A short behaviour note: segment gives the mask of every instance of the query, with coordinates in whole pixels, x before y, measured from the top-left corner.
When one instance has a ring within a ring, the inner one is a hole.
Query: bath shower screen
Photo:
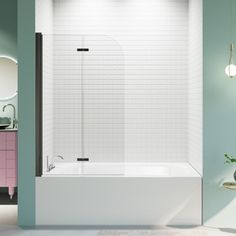
[[[52,163],[55,168],[52,173],[57,171],[72,174],[82,174],[82,167],[84,174],[91,174],[95,173],[106,174],[119,174],[123,174],[124,152],[124,119],[125,111],[124,98],[125,94],[124,75],[125,71],[124,56],[122,49],[118,42],[109,36],[103,35],[58,35],[43,35],[43,102],[43,170],[50,172],[48,166]],[[96,163],[96,170],[94,173],[92,165]],[[58,166],[53,164],[58,162]]]

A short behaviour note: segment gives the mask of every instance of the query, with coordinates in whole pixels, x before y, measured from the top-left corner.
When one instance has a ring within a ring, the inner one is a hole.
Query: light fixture
[[[230,45],[230,53],[229,64],[226,66],[225,71],[226,75],[231,78],[234,78],[236,75],[236,65],[235,67],[233,58],[234,54],[233,56],[234,49],[234,45],[232,42]]]
[[[230,78],[234,78],[236,75],[236,65],[234,63],[234,44],[232,39],[230,46],[230,53],[229,62],[225,69],[225,71],[226,75]],[[233,37],[233,9],[234,5],[233,7],[233,1],[235,0],[231,0],[230,9],[230,24],[231,40]]]

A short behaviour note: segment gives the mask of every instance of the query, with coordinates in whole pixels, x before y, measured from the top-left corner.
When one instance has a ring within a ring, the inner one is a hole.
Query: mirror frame
[[[18,95],[18,91],[16,91],[13,95],[8,97],[2,98],[0,96],[0,101],[6,101],[10,100],[14,98]],[[5,58],[10,60],[16,63],[17,67],[18,66],[18,62],[15,58],[8,56],[4,55],[0,55],[0,58]]]

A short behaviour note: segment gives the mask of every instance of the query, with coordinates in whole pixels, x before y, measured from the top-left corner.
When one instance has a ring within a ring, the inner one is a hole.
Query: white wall
[[[85,55],[83,76],[86,86],[86,91],[85,113],[87,129],[91,134],[86,136],[86,144],[88,155],[98,154],[94,158],[100,161],[106,160],[114,161],[122,159],[122,151],[126,161],[157,162],[186,161],[188,153],[187,141],[188,135],[188,66],[187,62],[188,56],[188,0],[129,0],[125,1],[97,0],[54,0],[54,34],[85,35],[90,37],[82,45],[92,49]],[[54,78],[57,83],[62,83],[61,88],[65,93],[68,109],[64,108],[65,101],[62,94],[62,99],[54,99],[55,109],[62,108],[54,117],[56,124],[54,128],[55,138],[54,148],[69,156],[73,154],[80,155],[80,138],[78,134],[81,121],[79,113],[80,70],[72,70],[77,62],[71,55],[65,54],[63,58],[54,55],[54,60],[57,66],[61,63],[61,67],[54,70]],[[67,45],[61,47],[62,52],[55,49],[55,53],[75,51],[77,44],[67,40]],[[60,93],[60,86],[57,84],[54,91],[56,95]],[[121,140],[122,132],[123,127],[125,131],[123,143]],[[110,43],[115,41],[119,44],[119,48]],[[62,127],[69,120],[68,129]],[[72,77],[77,77],[76,82],[72,84]],[[63,75],[59,74],[60,69],[67,73]],[[58,136],[59,129],[63,129],[62,135]],[[113,146],[116,137],[119,145]],[[122,53],[124,60],[117,57]],[[76,95],[72,95],[72,91],[78,91]],[[120,97],[116,95],[117,91],[121,92]],[[106,36],[110,40],[100,38]],[[118,148],[120,155],[116,156]],[[54,40],[55,46],[59,43]],[[78,114],[74,114],[77,109]]]
[[[202,175],[202,0],[189,0],[189,62],[188,75],[189,79],[188,88],[188,106],[189,110],[188,115],[188,159],[192,166]]]
[[[44,34],[52,34],[53,32],[53,0],[36,0],[35,4],[35,8],[36,12],[35,11],[36,17],[36,24],[35,26],[36,32],[41,32]]]
[[[52,160],[53,154],[53,35],[52,37],[53,30],[53,4],[52,0],[36,0],[36,32],[43,32],[43,160],[44,158],[43,165],[43,169],[47,168],[46,167],[46,157],[49,156],[50,160]]]

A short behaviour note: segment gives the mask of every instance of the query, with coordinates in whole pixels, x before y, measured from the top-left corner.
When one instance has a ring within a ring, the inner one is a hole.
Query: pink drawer
[[[9,141],[15,141],[16,139],[16,132],[7,132],[6,135],[6,140]]]
[[[0,169],[6,168],[6,151],[0,151]]]
[[[6,150],[16,150],[16,142],[13,140],[8,140],[6,143]]]
[[[6,186],[11,187],[16,187],[16,178],[7,178],[6,181]]]
[[[16,161],[14,160],[6,160],[6,168],[9,169],[16,169]]]
[[[5,169],[6,167],[6,159],[1,159],[0,157],[0,169]]]
[[[4,169],[0,169],[0,187],[4,187],[6,184],[6,170]]]
[[[6,158],[0,158],[0,169],[5,169],[6,167]]]
[[[7,173],[6,176],[8,178],[16,178],[16,170],[14,169],[7,169],[6,172]]]
[[[6,159],[9,160],[14,159],[15,161],[16,157],[16,151],[6,151]]]
[[[6,133],[4,132],[0,132],[0,150],[5,150],[6,148]]]

